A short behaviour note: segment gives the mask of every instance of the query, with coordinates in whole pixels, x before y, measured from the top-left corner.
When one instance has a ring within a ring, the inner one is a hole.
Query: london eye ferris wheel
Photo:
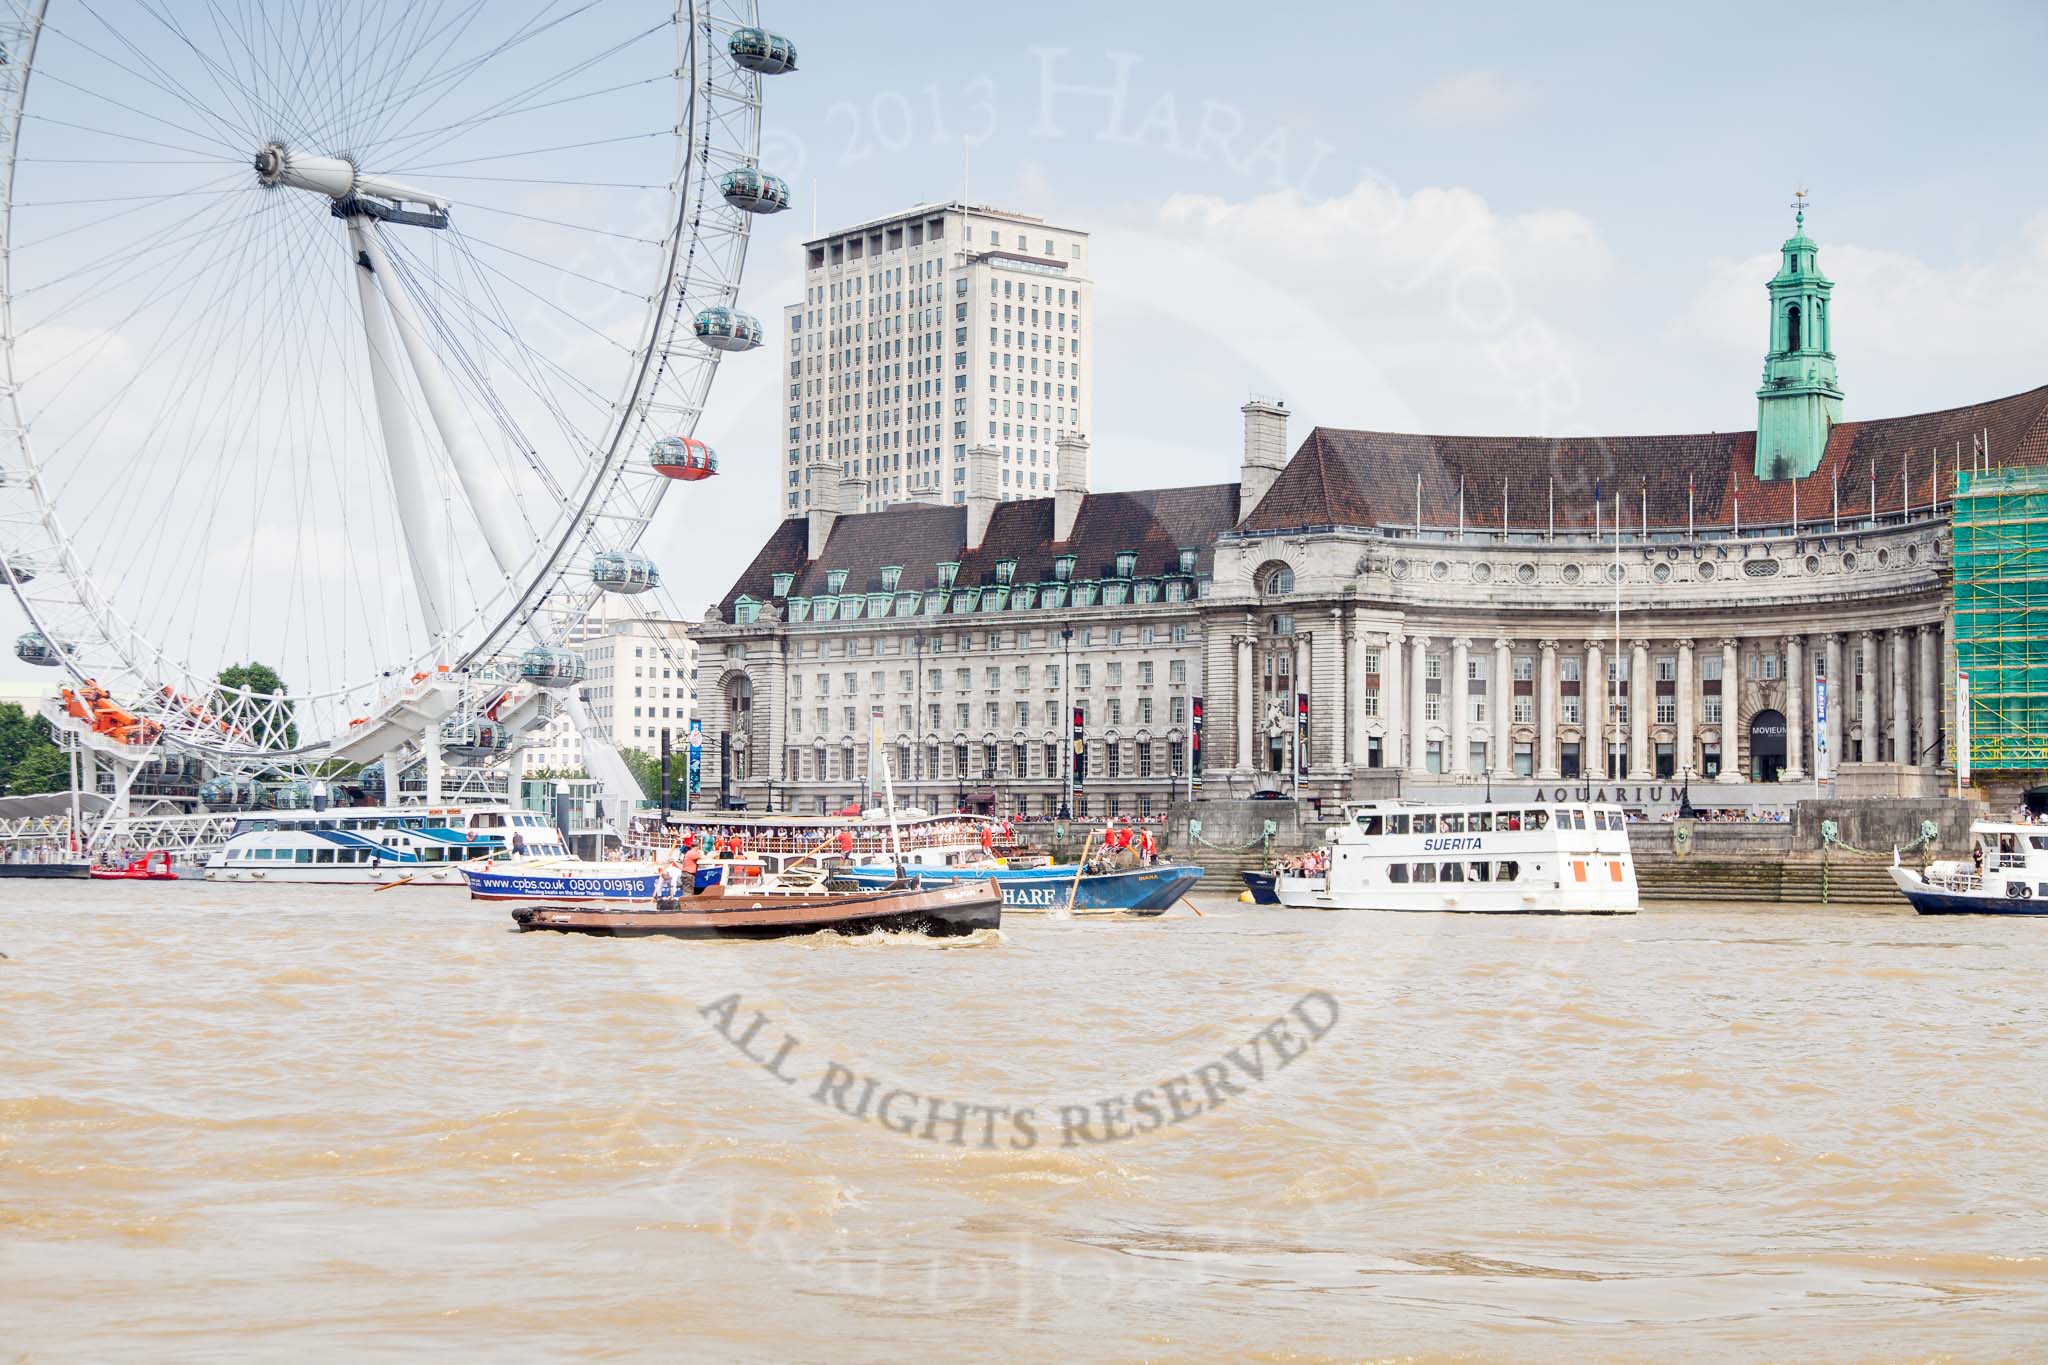
[[[645,591],[660,574],[639,543],[666,489],[716,471],[716,457],[692,437],[721,355],[759,344],[761,325],[736,306],[752,216],[788,206],[788,187],[758,164],[763,78],[795,68],[793,45],[760,27],[752,0],[535,0],[504,6],[454,0],[168,5],[156,0],[0,0],[0,573],[29,619],[16,656],[63,669],[154,717],[164,740],[223,766],[278,757],[277,734],[308,761],[328,752],[401,680],[517,654],[525,681],[553,689],[581,680],[581,660],[557,648],[600,593]],[[259,658],[291,680],[289,696],[215,686],[222,665]]]

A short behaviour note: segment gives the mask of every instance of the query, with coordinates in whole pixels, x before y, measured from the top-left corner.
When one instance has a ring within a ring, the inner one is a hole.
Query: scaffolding
[[[1976,770],[2048,769],[2048,469],[1960,470],[1953,519],[1952,587],[1957,669],[1969,680],[1969,761]]]

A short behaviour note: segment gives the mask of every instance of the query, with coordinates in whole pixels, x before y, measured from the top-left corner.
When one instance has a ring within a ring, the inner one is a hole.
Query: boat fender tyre
[[[2030,898],[2030,889],[2027,883],[2021,882],[2008,882],[2006,888],[2006,893],[2008,898],[2016,900],[2026,900]]]

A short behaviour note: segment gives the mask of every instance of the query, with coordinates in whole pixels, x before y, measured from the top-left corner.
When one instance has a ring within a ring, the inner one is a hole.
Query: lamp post
[[[1063,646],[1063,712],[1059,728],[1069,734],[1063,771],[1063,792],[1059,815],[1060,820],[1072,819],[1074,757],[1072,752],[1071,727],[1073,714],[1071,644],[1074,635],[1073,626],[1069,623],[1062,626],[1061,635]]]

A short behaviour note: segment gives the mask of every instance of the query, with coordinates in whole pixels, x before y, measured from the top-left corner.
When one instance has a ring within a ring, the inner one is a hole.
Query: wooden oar
[[[1204,913],[1187,898],[1183,896],[1179,903],[1185,905],[1198,917],[1206,917]]]
[[[1092,829],[1084,840],[1084,846],[1077,863],[1077,871],[1070,888],[1069,896],[1065,910],[1066,916],[1071,917],[1074,911],[1080,881],[1085,870],[1086,857],[1092,842]]]
[[[419,874],[410,874],[406,878],[379,886],[374,890],[373,894],[408,884]]]

